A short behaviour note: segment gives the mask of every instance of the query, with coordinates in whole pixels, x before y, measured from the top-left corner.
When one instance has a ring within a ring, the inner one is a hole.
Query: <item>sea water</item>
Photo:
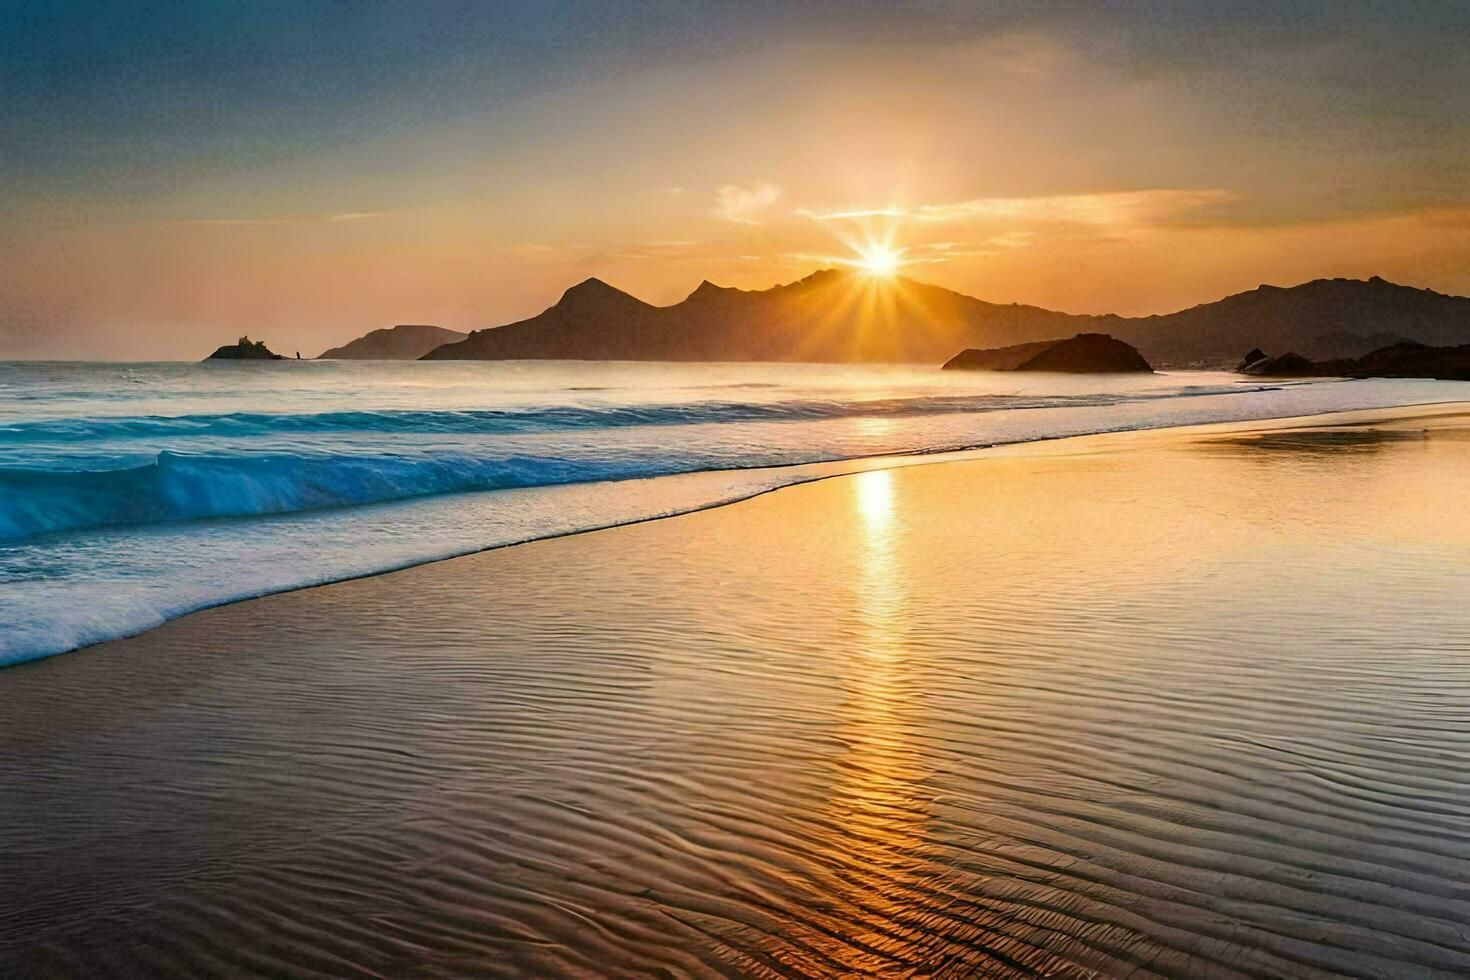
[[[0,674],[0,977],[398,976],[1295,978],[1470,977],[1470,583],[1470,448],[1463,411],[1407,411],[1393,424],[1247,425],[1003,447],[960,462],[871,470],[696,514],[504,550],[187,616],[141,637]]]
[[[1458,384],[1399,380],[1272,382],[1207,371],[1095,376],[941,372],[932,368],[875,366],[557,362],[284,362],[260,363],[0,363],[0,665],[35,658],[134,633],[210,605],[394,569],[496,546],[684,512],[843,471],[845,461],[931,453],[1097,432],[1269,418],[1463,398]]]

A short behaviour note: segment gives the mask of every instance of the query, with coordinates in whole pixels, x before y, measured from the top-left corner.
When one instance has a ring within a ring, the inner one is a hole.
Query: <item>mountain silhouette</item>
[[[403,324],[392,327],[374,330],[344,345],[332,348],[318,355],[318,359],[353,359],[414,360],[441,345],[464,339],[466,334],[437,326],[410,324]]]
[[[1470,298],[1444,295],[1431,290],[1395,284],[1376,276],[1367,280],[1319,279],[1289,288],[1267,285],[1175,313],[1129,320],[1114,334],[1138,347],[1153,363],[1180,364],[1194,361],[1233,362],[1240,350],[1251,347],[1298,351],[1313,357],[1341,356],[1343,334],[1360,355],[1389,343],[1407,339],[1429,344],[1448,345],[1470,343]]]
[[[568,289],[556,304],[531,319],[478,331],[426,353],[424,359],[532,359],[943,363],[963,349],[1000,347],[1089,333],[1107,333],[1136,347],[1150,363],[1160,366],[1234,366],[1243,348],[1315,350],[1319,342],[1338,351],[1356,344],[1370,350],[1374,339],[1389,336],[1439,344],[1470,342],[1470,299],[1389,283],[1384,280],[1323,279],[1288,288],[1267,286],[1167,315],[1130,318],[1114,315],[1074,315],[1021,304],[996,304],[904,277],[882,278],[830,268],[766,290],[740,290],[704,282],[682,301],[668,307],[654,307],[594,277]]]

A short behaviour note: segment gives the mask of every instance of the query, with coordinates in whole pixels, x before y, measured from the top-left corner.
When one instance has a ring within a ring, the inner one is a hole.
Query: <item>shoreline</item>
[[[0,974],[658,974],[838,975],[915,972],[1193,975],[1463,974],[1468,968],[1470,773],[1453,763],[1470,752],[1469,526],[1454,519],[1470,486],[1470,405],[1111,434],[1008,446],[937,465],[887,465],[673,518],[579,534],[209,609],[136,636],[9,674],[0,766],[0,849],[12,857],[0,890]]]
[[[1211,423],[1187,423],[1135,429],[1120,429],[954,449],[927,450],[808,463],[785,463],[772,466],[699,471],[617,481],[594,481],[574,486],[596,488],[651,481],[697,480],[727,474],[753,475],[803,470],[809,475],[675,510],[612,523],[567,529],[354,574],[202,605],[136,630],[58,650],[29,655],[0,664],[0,673],[140,636],[199,613],[313,589],[371,579],[416,568],[579,535],[640,525],[739,504],[781,490],[873,471],[1024,455],[1031,446],[1037,454],[1050,455],[1046,448],[1096,441],[1102,447],[1119,440],[1147,442],[1151,436],[1182,437],[1192,432],[1204,435],[1405,422],[1417,419],[1447,419],[1470,413],[1470,399],[1294,416]],[[361,507],[392,507],[417,501],[448,501],[506,490],[468,492],[357,505]],[[297,518],[312,511],[264,515],[264,519]],[[253,517],[214,519],[229,521],[262,519]]]

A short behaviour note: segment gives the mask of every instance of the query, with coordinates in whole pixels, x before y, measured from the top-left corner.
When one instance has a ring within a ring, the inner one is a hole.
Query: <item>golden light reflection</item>
[[[853,480],[857,490],[859,512],[863,520],[864,531],[871,543],[875,537],[886,535],[892,522],[893,510],[893,498],[892,475],[889,470],[874,470],[857,475]],[[870,554],[880,553],[883,560],[891,561],[891,550],[887,546],[870,550]]]
[[[864,919],[872,934],[847,937],[860,946],[881,947],[918,907],[907,888],[925,874],[924,839],[929,804],[920,784],[926,772],[912,743],[915,710],[908,644],[910,612],[893,472],[877,469],[852,478],[854,518],[859,532],[851,537],[854,610],[860,639],[848,664],[839,735],[847,748],[831,797],[832,823],[842,830],[834,845],[843,849],[843,859],[863,871],[854,900],[869,912]]]
[[[845,427],[852,435],[851,444],[855,446],[864,447],[866,452],[877,452],[890,445],[898,425],[892,418],[880,416],[860,416],[848,420]]]

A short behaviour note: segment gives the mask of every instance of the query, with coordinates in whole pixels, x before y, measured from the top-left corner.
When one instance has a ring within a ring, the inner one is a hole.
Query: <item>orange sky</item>
[[[998,302],[1022,301],[1073,312],[1162,313],[1269,282],[1285,285],[1320,276],[1382,277],[1448,292],[1470,293],[1470,222],[1465,121],[1403,93],[1369,91],[1345,70],[1360,56],[1331,38],[1238,47],[1248,59],[1181,63],[1070,29],[1025,25],[915,42],[767,38],[702,57],[638,57],[590,79],[553,79],[514,97],[301,141],[239,161],[213,159],[137,190],[115,191],[94,177],[53,188],[39,178],[5,205],[0,241],[0,356],[195,358],[246,331],[281,350],[309,355],[380,326],[413,321],[470,330],[538,313],[572,283],[593,274],[655,303],[677,302],[703,279],[753,289],[796,278],[851,253],[851,243],[878,239],[904,250],[905,274]]]

